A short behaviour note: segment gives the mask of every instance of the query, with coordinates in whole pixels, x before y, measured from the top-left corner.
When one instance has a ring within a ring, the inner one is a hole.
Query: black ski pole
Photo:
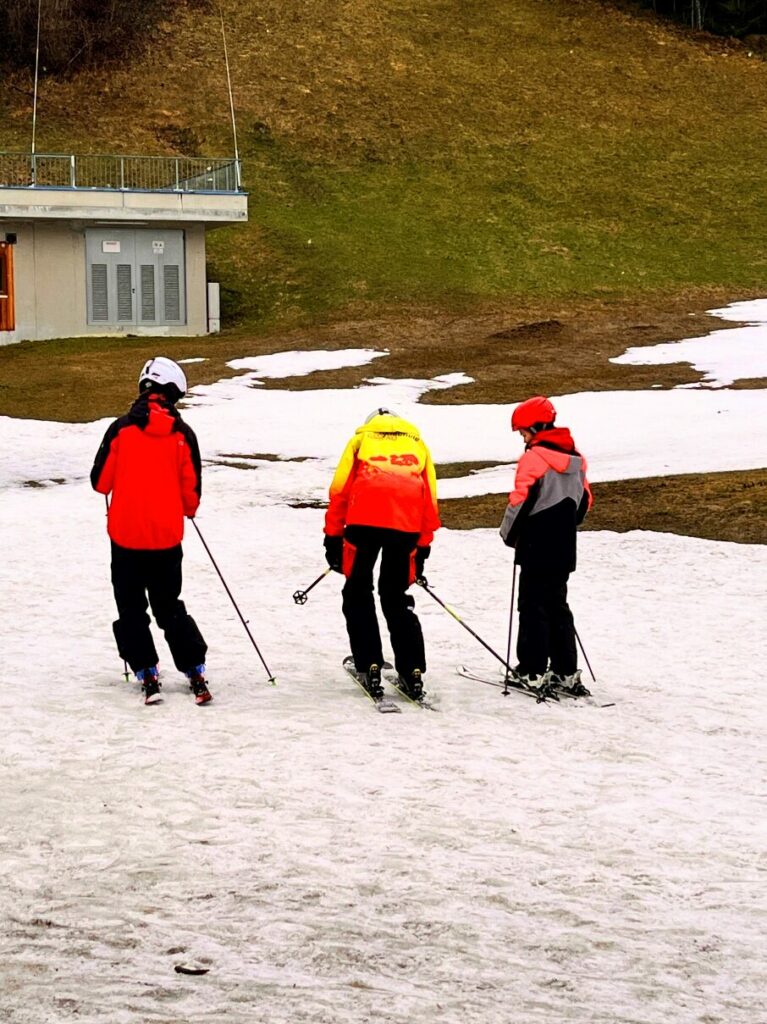
[[[241,621],[252,644],[268,675],[268,680],[272,685],[276,685],[276,681],[274,676],[270,671],[256,643],[248,626],[248,622],[244,618],[210,550],[196,522],[192,517],[191,521],[227,593]]]
[[[512,630],[514,607],[516,576],[517,563],[514,560],[513,569],[509,621],[508,639],[507,648],[507,668],[510,661],[512,638]],[[508,695],[508,688],[509,674],[507,669],[504,682],[504,695]]]
[[[490,653],[505,667],[508,675],[512,670],[510,665],[472,629],[467,624],[454,609],[443,601],[428,585],[424,578],[420,578],[415,581],[420,586],[458,622]]]
[[[596,678],[586,653],[579,635],[577,631],[574,626],[574,631],[576,639],[580,648],[589,670],[592,680],[596,683]]]
[[[304,590],[298,589],[293,595],[293,599],[296,604],[301,605],[305,604],[307,602],[309,592],[327,576],[332,571],[332,567],[329,567],[319,576]]]

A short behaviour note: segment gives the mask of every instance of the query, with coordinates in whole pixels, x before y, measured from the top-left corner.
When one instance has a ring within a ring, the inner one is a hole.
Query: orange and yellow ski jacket
[[[325,519],[325,534],[340,537],[347,525],[367,525],[418,534],[418,546],[431,544],[434,532],[441,525],[438,512],[435,469],[428,449],[414,425],[394,415],[386,413],[377,415],[357,430],[345,449],[330,486],[330,502]]]

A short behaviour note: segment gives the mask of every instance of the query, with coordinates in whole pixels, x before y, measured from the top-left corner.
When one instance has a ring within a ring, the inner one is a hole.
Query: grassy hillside
[[[767,64],[734,43],[697,34],[593,0],[355,0],[309,4],[301,0],[265,0],[253,5],[224,0],[246,183],[251,192],[250,224],[211,235],[211,275],[223,283],[228,312],[247,328],[295,325],[407,307],[458,309],[594,297],[601,300],[723,289],[735,295],[765,290],[767,261],[762,242],[767,232],[767,140],[762,125],[767,102]],[[157,31],[146,52],[116,66],[43,83],[39,108],[38,149],[49,150],[227,154],[231,149],[220,27],[213,4],[208,14],[189,10]],[[1,148],[29,149],[30,81],[16,73],[0,83]]]

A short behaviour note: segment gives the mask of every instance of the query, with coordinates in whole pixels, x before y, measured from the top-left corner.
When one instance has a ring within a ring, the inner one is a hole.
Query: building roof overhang
[[[29,186],[17,188],[0,188],[0,220],[45,221],[76,220],[81,222],[96,221],[148,223],[152,222],[221,224],[246,222],[248,215],[247,205],[248,195],[244,192],[181,192],[136,190],[80,189]]]

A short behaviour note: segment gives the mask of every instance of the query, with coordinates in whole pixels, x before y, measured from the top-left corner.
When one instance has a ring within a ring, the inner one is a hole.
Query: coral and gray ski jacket
[[[97,492],[112,496],[108,514],[108,532],[111,539],[121,547],[140,550],[170,549],[182,542],[185,516],[193,517],[199,505],[201,490],[201,462],[196,436],[171,403],[158,393],[150,392],[139,397],[126,415],[115,420],[108,429],[97,453],[91,473],[91,484]]]
[[[341,536],[347,524],[388,528],[418,535],[418,546],[425,546],[431,543],[434,531],[440,527],[436,490],[436,476],[431,456],[416,427],[403,419],[389,414],[379,414],[357,429],[344,451],[330,486],[330,502],[325,519],[325,533],[330,536]]]
[[[553,428],[537,433],[526,447],[517,467],[514,488],[509,496],[509,503],[499,531],[505,544],[515,548],[515,561],[520,565],[553,572],[572,572],[576,566],[576,529],[594,502],[587,478],[586,458],[576,450],[570,431],[565,428]]]

